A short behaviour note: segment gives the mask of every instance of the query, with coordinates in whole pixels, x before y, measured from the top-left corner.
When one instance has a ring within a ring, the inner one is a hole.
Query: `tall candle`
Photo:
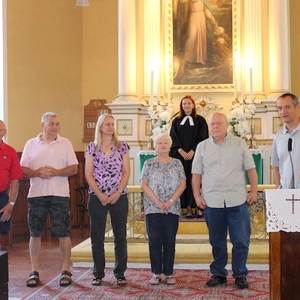
[[[241,101],[245,100],[244,99],[244,75],[243,77],[244,73],[243,75],[244,71],[244,63],[243,59],[241,59],[240,64],[240,80],[241,96]]]
[[[158,82],[157,97],[157,104],[159,104],[160,100],[160,73],[158,70]]]
[[[168,73],[167,80],[167,86],[168,98],[168,102],[169,104],[171,100],[170,91],[170,61],[168,58],[168,62],[167,75]]]
[[[151,76],[150,91],[150,98],[149,105],[151,110],[153,110],[153,85],[154,73],[155,72],[151,71]]]
[[[254,100],[253,97],[253,88],[252,73],[252,67],[250,67],[249,71],[250,87],[250,101],[252,104]]]
[[[234,57],[234,61],[233,72],[233,76],[234,92],[234,99],[237,99],[237,79],[236,75],[237,61],[236,56],[237,56],[235,52]]]

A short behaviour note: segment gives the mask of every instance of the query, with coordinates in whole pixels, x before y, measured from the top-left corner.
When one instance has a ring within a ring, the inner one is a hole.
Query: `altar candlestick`
[[[249,76],[250,80],[250,102],[252,103],[254,102],[253,95],[253,88],[252,73],[252,67],[250,67],[249,72],[250,72]]]
[[[154,73],[155,72],[151,71],[151,76],[150,91],[150,100],[149,104],[151,112],[153,109],[153,85]]]

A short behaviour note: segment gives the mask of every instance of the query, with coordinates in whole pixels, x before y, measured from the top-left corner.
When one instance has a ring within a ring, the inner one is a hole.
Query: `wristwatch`
[[[9,205],[10,203],[13,207],[15,204],[15,202],[9,202]]]

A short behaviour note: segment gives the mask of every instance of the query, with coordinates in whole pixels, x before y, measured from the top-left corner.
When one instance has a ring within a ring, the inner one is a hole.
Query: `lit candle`
[[[171,100],[170,91],[170,59],[168,59],[168,62],[167,75],[168,73],[167,78],[167,84],[168,98],[168,102],[169,104]]]
[[[153,110],[153,83],[154,73],[155,72],[151,71],[151,76],[150,91],[150,98],[149,105],[151,110]]]
[[[252,67],[250,67],[249,72],[250,72],[249,76],[250,80],[250,101],[252,104],[254,100],[253,97],[253,88],[252,73]]]
[[[245,100],[244,99],[244,81],[243,83],[244,79],[243,77],[244,73],[243,75],[244,67],[244,61],[242,58],[240,61],[240,80],[241,96],[241,101]]]
[[[160,73],[158,70],[158,83],[157,98],[157,104],[159,104],[160,100]]]
[[[237,57],[236,59],[237,54],[235,52],[234,57],[234,61],[233,72],[233,76],[234,92],[234,99],[237,99],[237,80],[236,75],[237,61],[236,63]]]

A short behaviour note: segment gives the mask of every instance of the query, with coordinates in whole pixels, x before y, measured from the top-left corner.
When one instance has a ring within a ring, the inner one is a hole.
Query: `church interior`
[[[259,172],[259,198],[257,206],[252,212],[253,230],[249,263],[267,265],[269,261],[268,235],[263,225],[266,220],[263,196],[263,190],[275,188],[270,161],[273,137],[282,125],[276,109],[276,98],[287,91],[300,97],[300,71],[298,66],[300,45],[298,34],[298,19],[300,4],[299,0],[208,0],[216,26],[225,29],[207,48],[207,60],[199,67],[191,62],[184,65],[182,70],[183,51],[180,45],[181,33],[178,29],[180,16],[178,0],[87,0],[88,6],[79,6],[80,0],[3,0],[4,69],[3,117],[8,129],[5,141],[17,150],[19,157],[27,140],[37,135],[41,130],[41,116],[48,111],[56,112],[62,125],[59,133],[72,142],[79,164],[78,174],[70,179],[72,226],[78,227],[82,221],[78,205],[82,196],[74,189],[85,184],[84,171],[84,153],[89,142],[93,141],[94,126],[100,113],[109,112],[114,116],[117,135],[130,145],[130,172],[129,189],[131,205],[129,244],[129,263],[149,263],[144,225],[137,218],[142,212],[142,192],[140,185],[141,157],[152,154],[151,132],[154,127],[149,111],[171,108],[172,115],[178,111],[180,100],[186,95],[192,95],[196,101],[198,113],[208,119],[213,112],[219,111],[229,115],[235,103],[254,105],[255,109],[247,121],[250,129],[244,137],[253,155],[260,155],[257,164]],[[211,258],[205,223],[199,222],[195,230],[195,225],[182,224],[181,240],[178,244],[176,263],[191,264],[208,264]],[[20,180],[20,189],[12,220],[11,233],[0,237],[1,247],[9,250],[14,244],[15,239],[28,237],[26,196],[29,188],[29,180]],[[71,250],[74,263],[92,262],[89,238],[85,238]],[[107,240],[108,261],[113,261],[113,245],[108,225]],[[83,226],[88,226],[88,215],[83,215]],[[197,256],[200,251],[203,255]]]

